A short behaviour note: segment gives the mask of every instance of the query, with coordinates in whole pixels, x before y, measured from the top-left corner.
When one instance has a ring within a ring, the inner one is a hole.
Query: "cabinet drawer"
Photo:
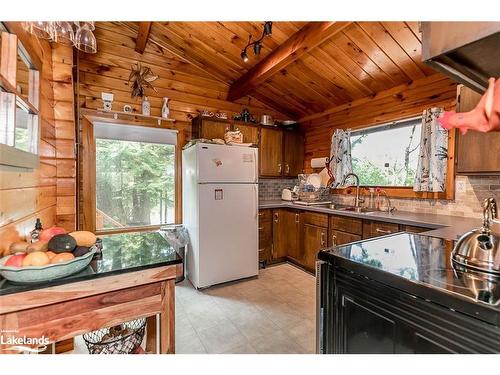
[[[430,230],[429,228],[415,226],[407,225],[403,225],[402,228],[402,230],[407,232],[414,233],[418,233]]]
[[[399,225],[394,223],[389,223],[377,221],[365,221],[363,224],[363,238],[369,238],[381,236],[393,233],[399,232]]]
[[[363,223],[362,219],[343,216],[332,215],[330,218],[330,228],[334,230],[338,230],[344,232],[361,235],[363,231]]]
[[[301,215],[303,215],[303,223],[317,226],[325,228],[328,228],[328,215],[326,214],[317,213],[313,212],[305,212]]]
[[[330,230],[329,232],[328,245],[331,246],[335,246],[342,245],[353,242],[358,241],[362,239],[361,235],[344,232],[339,231],[335,230]]]
[[[261,209],[258,214],[259,218],[259,223],[261,222],[265,222],[273,220],[272,219],[272,210],[270,209]]]

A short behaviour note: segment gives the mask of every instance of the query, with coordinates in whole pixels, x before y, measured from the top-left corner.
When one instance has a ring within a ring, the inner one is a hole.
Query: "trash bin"
[[[187,229],[183,225],[179,224],[172,224],[160,227],[160,232],[166,240],[176,251],[183,260],[182,266],[182,270],[181,274],[176,278],[176,282],[183,281],[185,276],[185,248],[189,241],[189,235]]]

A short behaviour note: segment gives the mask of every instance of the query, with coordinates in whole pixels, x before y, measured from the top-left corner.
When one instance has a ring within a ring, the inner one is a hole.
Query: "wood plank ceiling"
[[[253,97],[282,113],[287,113],[298,119],[359,99],[372,96],[379,92],[435,74],[435,72],[421,62],[421,42],[417,22],[352,22],[323,43],[305,53],[291,63],[268,78],[248,95]],[[228,86],[237,80],[308,23],[302,22],[274,22],[272,36],[265,38],[260,56],[255,56],[249,50],[249,60],[245,64],[239,55],[248,41],[249,33],[257,38],[261,35],[263,22],[152,22],[148,43],[164,49],[164,53],[191,64],[204,71],[207,77],[220,81]],[[139,31],[139,22],[122,23],[131,30]]]

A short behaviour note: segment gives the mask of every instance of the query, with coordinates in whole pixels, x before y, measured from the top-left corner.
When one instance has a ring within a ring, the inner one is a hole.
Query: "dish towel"
[[[441,127],[437,119],[444,113],[444,109],[435,107],[423,111],[421,136],[419,157],[413,190],[427,192],[445,192],[447,170],[448,152],[448,131]]]
[[[346,130],[338,129],[332,134],[330,157],[331,163],[330,165],[334,179],[333,187],[338,187],[342,182],[344,178],[347,174],[352,172],[352,166],[351,147],[350,138],[351,130]]]

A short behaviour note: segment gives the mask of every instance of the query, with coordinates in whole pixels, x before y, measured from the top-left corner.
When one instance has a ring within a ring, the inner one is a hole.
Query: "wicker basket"
[[[109,328],[105,328],[87,333],[83,335],[83,338],[90,354],[128,354],[133,353],[138,349],[142,342],[144,337],[146,324],[146,319],[137,319]]]

